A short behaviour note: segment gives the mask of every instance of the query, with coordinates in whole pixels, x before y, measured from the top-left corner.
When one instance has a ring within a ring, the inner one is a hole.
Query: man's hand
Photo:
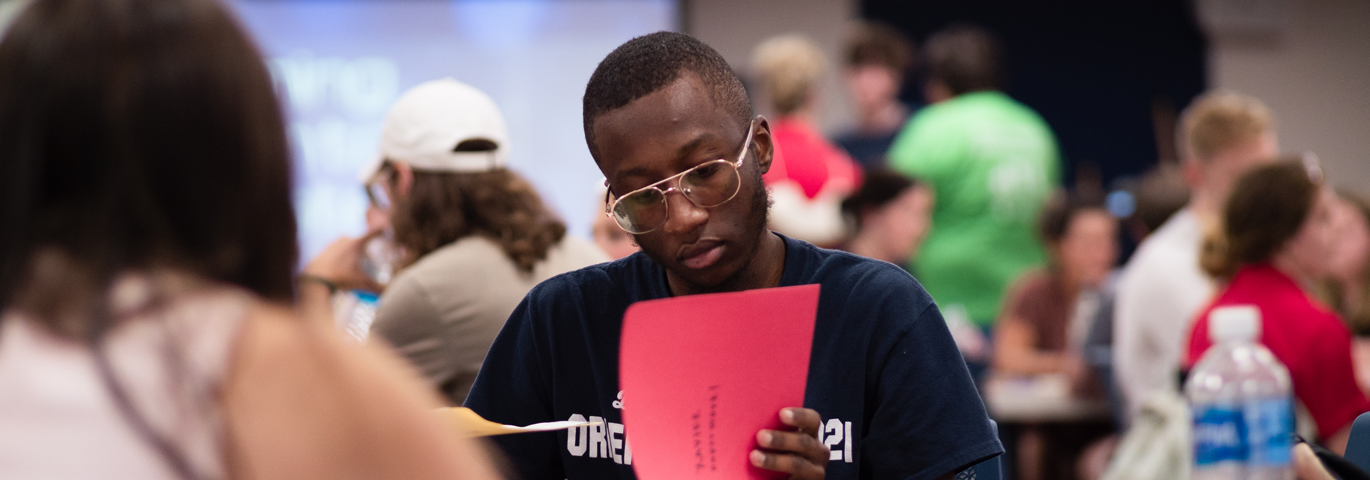
[[[803,408],[785,408],[780,411],[779,416],[783,424],[794,427],[799,431],[760,430],[757,435],[757,442],[760,449],[753,450],[750,455],[750,462],[757,467],[791,474],[789,478],[795,480],[822,479],[825,475],[825,467],[829,460],[830,453],[828,448],[816,439],[821,423],[821,418],[815,410]]]
[[[334,241],[307,264],[301,273],[318,277],[332,282],[342,289],[360,289],[378,293],[384,288],[363,271],[361,265],[367,243],[382,232],[374,231],[360,237],[354,238],[344,237]]]

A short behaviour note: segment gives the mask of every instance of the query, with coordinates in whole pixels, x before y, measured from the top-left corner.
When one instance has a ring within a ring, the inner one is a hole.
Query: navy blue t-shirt
[[[942,318],[929,295],[908,273],[896,266],[782,237],[787,248],[781,286],[821,284],[804,407],[816,410],[824,418],[821,439],[831,450],[827,479],[932,479],[1003,452],[980,398]],[[618,359],[621,324],[626,308],[634,302],[671,297],[664,270],[642,253],[613,262],[592,266],[549,279],[533,289],[512,314],[490,350],[465,404],[490,421],[514,425],[563,420],[604,422],[560,432],[528,433],[493,437],[523,479],[633,479],[630,433],[623,429],[620,408],[631,408],[632,395],[618,390]]]

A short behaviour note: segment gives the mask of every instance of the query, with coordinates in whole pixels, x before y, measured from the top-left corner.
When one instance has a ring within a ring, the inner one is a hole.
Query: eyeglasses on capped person
[[[703,163],[642,188],[634,190],[616,198],[612,198],[612,191],[606,192],[606,215],[614,219],[620,228],[631,234],[644,234],[655,230],[665,224],[668,218],[667,195],[673,191],[679,192],[694,205],[701,208],[717,207],[733,199],[740,189],[740,176],[739,172],[751,143],[756,124],[754,118],[750,123],[744,143],[735,161],[721,158]],[[663,183],[668,188],[662,189]]]
[[[388,186],[393,175],[393,168],[387,165],[380,168],[363,187],[366,188],[366,198],[373,208],[381,208],[381,210],[390,210],[390,194]]]

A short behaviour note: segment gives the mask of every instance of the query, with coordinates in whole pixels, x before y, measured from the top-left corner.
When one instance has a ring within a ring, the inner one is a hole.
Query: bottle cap
[[[1237,340],[1254,341],[1260,336],[1261,318],[1260,310],[1255,305],[1238,305],[1214,308],[1209,315],[1209,338],[1215,343]]]

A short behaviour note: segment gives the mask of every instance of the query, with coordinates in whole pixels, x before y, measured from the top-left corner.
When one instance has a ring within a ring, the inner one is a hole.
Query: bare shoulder
[[[230,435],[230,465],[235,478],[489,478],[489,463],[471,444],[446,430],[432,409],[440,405],[438,397],[406,364],[382,348],[350,344],[326,325],[306,321],[288,307],[260,303],[250,309],[236,344],[223,397]]]

